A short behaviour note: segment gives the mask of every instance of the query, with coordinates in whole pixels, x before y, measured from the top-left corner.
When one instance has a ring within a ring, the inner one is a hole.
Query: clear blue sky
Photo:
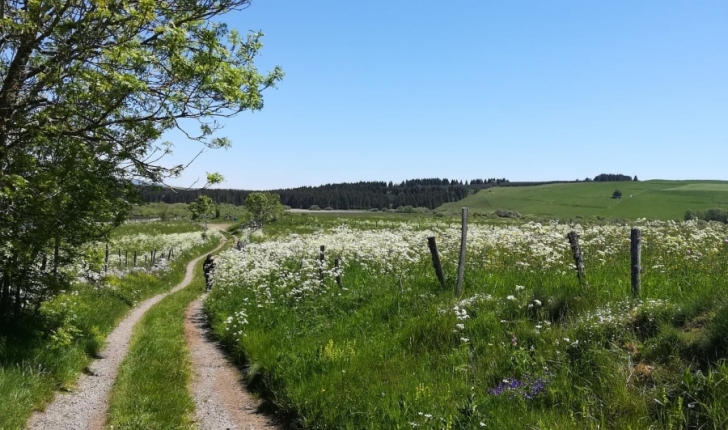
[[[262,72],[281,65],[286,75],[278,88],[265,92],[265,109],[226,120],[221,134],[232,139],[233,149],[206,151],[174,185],[188,185],[207,171],[218,171],[226,177],[224,188],[264,189],[367,180],[399,181],[412,178],[439,177],[454,179],[505,177],[511,180],[571,180],[603,173],[637,174],[641,179],[728,179],[728,1],[590,1],[398,0],[357,2],[326,0],[254,0],[248,9],[228,15],[222,20],[240,31],[263,30],[265,46],[257,63]],[[167,161],[186,162],[200,147],[171,132],[166,138],[176,144],[175,156]]]

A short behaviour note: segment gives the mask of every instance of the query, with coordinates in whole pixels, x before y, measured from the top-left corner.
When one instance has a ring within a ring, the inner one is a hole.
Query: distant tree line
[[[536,186],[549,184],[582,182],[578,180],[572,181],[512,182],[505,178],[497,178],[462,180],[442,178],[407,179],[399,183],[380,181],[372,181],[352,183],[344,183],[273,190],[267,191],[280,196],[281,204],[294,208],[307,209],[313,206],[342,210],[357,209],[395,209],[406,206],[434,209],[446,203],[458,201],[479,190],[494,187]],[[140,185],[141,193],[144,201],[152,203],[189,203],[197,199],[199,195],[209,196],[215,203],[224,204],[243,205],[247,197],[254,190],[216,189],[173,190],[154,186]],[[594,181],[632,180],[630,176],[622,175],[601,174],[595,177]],[[584,181],[592,181],[588,178]]]
[[[459,201],[471,193],[480,189],[507,183],[507,179],[479,179],[468,181],[432,178],[407,180],[398,184],[383,181],[331,184],[313,187],[302,187],[287,189],[269,190],[270,193],[278,194],[282,204],[295,208],[308,208],[314,205],[336,209],[368,209],[375,208],[382,209],[397,208],[401,206],[424,207],[433,209],[445,203]],[[197,199],[198,194],[211,197],[216,203],[243,205],[251,190],[220,189],[188,190],[174,190],[150,186],[140,186],[142,197],[147,202],[189,203]]]
[[[606,182],[629,181],[638,181],[637,176],[632,177],[632,176],[620,174],[606,174],[602,173],[594,177],[593,182]],[[586,177],[585,181],[589,181],[590,179]]]

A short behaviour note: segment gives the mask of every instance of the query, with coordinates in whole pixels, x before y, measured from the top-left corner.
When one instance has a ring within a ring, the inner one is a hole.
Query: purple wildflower
[[[515,378],[505,378],[494,388],[488,390],[489,394],[495,396],[506,395],[510,398],[522,397],[526,400],[531,400],[545,390],[547,385],[550,380],[542,377],[534,378],[527,374],[525,374],[523,380],[519,380]]]

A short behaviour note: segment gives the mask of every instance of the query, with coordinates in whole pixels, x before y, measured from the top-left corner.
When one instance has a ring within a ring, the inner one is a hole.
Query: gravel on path
[[[168,292],[157,295],[144,301],[130,312],[106,339],[106,346],[100,355],[100,359],[94,361],[79,379],[75,391],[68,393],[59,393],[44,411],[34,413],[26,427],[31,430],[99,430],[104,428],[109,404],[109,395],[120,365],[128,350],[134,326],[151,307],[167,296],[189,285],[193,278],[195,266],[206,256],[202,255],[188,263],[184,280]],[[226,241],[224,236],[216,250],[220,249]]]
[[[191,303],[186,312],[185,325],[185,334],[190,351],[193,371],[192,396],[196,406],[195,420],[200,430],[217,430],[221,429],[241,430],[279,429],[270,418],[260,411],[260,401],[255,399],[243,388],[242,377],[237,368],[231,364],[219,347],[210,336],[202,304],[205,295]]]

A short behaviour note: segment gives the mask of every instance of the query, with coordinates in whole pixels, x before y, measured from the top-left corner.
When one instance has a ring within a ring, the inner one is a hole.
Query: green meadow
[[[545,216],[559,218],[568,218],[577,216],[633,219],[642,218],[666,220],[682,220],[686,211],[728,207],[728,182],[716,181],[673,181],[652,180],[635,182],[588,182],[516,187],[497,187],[481,190],[459,201],[440,206],[437,210],[446,212],[455,211],[468,206],[473,213],[492,213],[499,209],[517,211],[524,215]],[[615,199],[611,196],[616,189],[622,191],[622,198]]]

